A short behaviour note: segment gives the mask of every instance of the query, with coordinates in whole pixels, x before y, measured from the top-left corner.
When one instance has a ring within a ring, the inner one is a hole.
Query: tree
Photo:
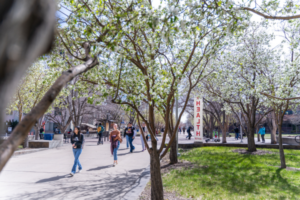
[[[229,105],[226,110],[232,110],[239,120],[239,116],[238,112],[242,112],[242,118],[246,123],[244,126],[241,122],[243,128],[243,132],[246,132],[248,136],[248,151],[256,151],[254,139],[255,128],[266,115],[273,110],[266,106],[267,99],[259,92],[262,85],[262,74],[266,72],[266,70],[270,70],[269,66],[277,61],[278,61],[273,50],[268,48],[269,43],[272,37],[259,28],[264,24],[252,24],[242,36],[238,37],[230,43],[216,61],[216,64],[218,72],[213,82],[208,82],[204,85],[210,93],[216,96],[217,99],[222,99]],[[261,114],[259,118],[256,117],[259,111]]]
[[[44,60],[40,60],[33,64],[27,71],[25,77],[21,81],[16,93],[14,96],[12,103],[9,108],[9,110],[18,110],[19,114],[19,122],[21,121],[24,113],[28,113],[31,109],[35,107],[38,102],[39,102],[45,93],[50,87],[53,83],[54,74],[52,69],[48,68]],[[38,120],[34,127],[35,129],[35,138],[37,141],[39,137],[38,130],[40,126],[41,120]],[[25,149],[28,145],[28,141],[27,137],[24,141],[23,146]]]
[[[170,9],[160,7],[156,9],[152,7],[151,2],[142,2],[128,3],[124,1],[79,2],[65,1],[63,5],[72,13],[65,19],[66,26],[61,28],[59,32],[60,41],[64,44],[65,49],[73,58],[78,59],[76,46],[83,41],[93,41],[93,52],[99,56],[102,66],[98,68],[99,73],[88,72],[86,76],[91,81],[98,83],[97,87],[103,97],[112,96],[114,103],[128,105],[137,112],[138,123],[140,124],[140,119],[145,123],[152,137],[152,150],[147,146],[150,155],[152,199],[163,199],[163,192],[159,159],[166,155],[167,151],[173,143],[178,126],[186,104],[179,116],[179,121],[175,124],[172,119],[172,111],[174,104],[176,91],[181,81],[188,81],[188,88],[186,93],[187,101],[192,90],[198,82],[210,74],[206,69],[210,60],[214,56],[220,45],[221,39],[236,28],[241,28],[241,24],[236,23],[241,16],[235,16],[233,12],[224,12],[212,2],[201,5],[185,4],[168,2]],[[166,130],[162,140],[162,146],[157,149],[157,142],[155,138],[155,113],[156,109],[164,118]],[[108,40],[103,41],[97,32],[105,33],[108,26],[115,28],[116,35]],[[139,107],[143,101],[148,105],[148,117],[139,111]],[[167,133],[171,135],[170,142],[163,152]],[[189,13],[189,21],[183,19]],[[98,15],[105,15],[105,17],[98,17]]]
[[[268,126],[271,132],[271,144],[277,144],[276,134],[277,128],[276,120],[275,119],[275,114],[273,110],[272,112],[267,115],[266,120]]]
[[[224,109],[224,106],[225,102],[221,103],[217,102],[213,102],[209,101],[206,99],[204,99],[205,105],[205,109],[203,110],[207,113],[208,113],[214,117],[216,121],[222,132],[222,143],[227,143],[226,138],[227,135],[226,135],[229,128],[229,117],[226,113]],[[210,127],[210,129],[212,128],[214,127]],[[210,133],[212,131],[211,129]]]

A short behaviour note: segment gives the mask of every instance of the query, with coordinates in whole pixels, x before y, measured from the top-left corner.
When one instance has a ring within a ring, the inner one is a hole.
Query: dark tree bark
[[[160,161],[158,151],[156,150],[157,146],[155,144],[151,150],[150,148],[150,163],[151,181],[151,200],[163,200],[163,187],[161,175],[160,165]],[[153,143],[152,144],[153,146]]]
[[[176,142],[174,142],[171,144],[169,157],[170,159],[170,164],[173,164],[178,163],[177,149],[177,145]]]
[[[286,165],[284,151],[282,141],[282,125],[280,124],[278,124],[278,135],[279,133],[278,137],[279,143],[280,159],[281,163],[281,168],[286,168]]]
[[[253,126],[249,126],[248,131],[248,151],[252,152],[256,151],[255,141],[254,140],[254,136],[255,128]]]

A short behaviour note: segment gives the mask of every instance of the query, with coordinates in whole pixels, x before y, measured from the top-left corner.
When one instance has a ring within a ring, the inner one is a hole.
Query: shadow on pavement
[[[136,170],[131,170],[128,172],[133,173],[139,173],[143,171],[145,169],[134,169]]]
[[[106,166],[102,166],[94,168],[87,170],[88,171],[93,171],[100,170],[112,167],[112,165],[108,165]]]
[[[71,178],[69,177],[71,176],[65,175],[61,176],[57,176],[49,178],[43,179],[40,180],[35,183],[44,183],[53,181],[57,181],[61,179],[67,178]]]
[[[64,179],[65,176],[60,176],[41,180],[36,183],[48,182],[47,181],[51,184],[47,186],[47,189],[41,189],[37,191],[31,192],[25,192],[20,194],[12,195],[10,199],[34,200],[61,199],[73,199],[80,198],[78,199],[100,200],[116,200],[123,199],[125,195],[131,194],[133,188],[137,187],[142,177],[150,173],[146,173],[144,172],[140,174],[134,173],[120,173],[115,176],[111,176],[104,178],[100,176],[94,175],[94,179],[87,181],[77,180],[72,179],[72,185],[68,179]],[[145,168],[135,170],[140,172]],[[101,169],[101,167],[98,168]]]

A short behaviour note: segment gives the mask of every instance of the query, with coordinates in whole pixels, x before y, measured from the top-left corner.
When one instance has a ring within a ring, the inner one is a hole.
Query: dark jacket
[[[189,135],[191,133],[191,129],[192,128],[188,127],[187,132]]]
[[[71,138],[71,143],[74,144],[75,144],[77,150],[78,149],[82,149],[84,141],[84,136],[83,134],[79,134],[81,135],[80,138],[74,133],[72,133]]]
[[[234,128],[235,133],[239,133],[239,128],[237,127]]]
[[[134,134],[135,128],[133,127],[128,127],[126,128],[125,128],[124,132],[124,136],[127,135],[132,137]]]
[[[40,130],[40,133],[43,133],[44,131],[44,129],[42,127]]]

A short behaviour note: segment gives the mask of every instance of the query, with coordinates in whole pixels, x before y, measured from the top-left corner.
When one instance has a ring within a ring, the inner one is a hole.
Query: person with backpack
[[[132,143],[135,138],[136,133],[135,128],[136,127],[133,127],[131,122],[129,122],[128,125],[129,126],[125,128],[124,135],[126,134],[126,136],[128,136],[129,143],[130,147],[130,153],[132,153],[133,152],[135,148]]]
[[[72,177],[76,173],[76,169],[78,165],[78,173],[80,173],[82,169],[82,166],[79,160],[79,157],[82,152],[84,140],[84,136],[80,131],[80,127],[75,127],[74,132],[71,136],[71,141],[73,152],[75,158],[74,163],[70,174]]]
[[[98,138],[99,138],[97,144],[98,146],[100,143],[103,144],[102,137],[104,130],[104,126],[103,128],[102,123],[99,123],[97,130]]]

